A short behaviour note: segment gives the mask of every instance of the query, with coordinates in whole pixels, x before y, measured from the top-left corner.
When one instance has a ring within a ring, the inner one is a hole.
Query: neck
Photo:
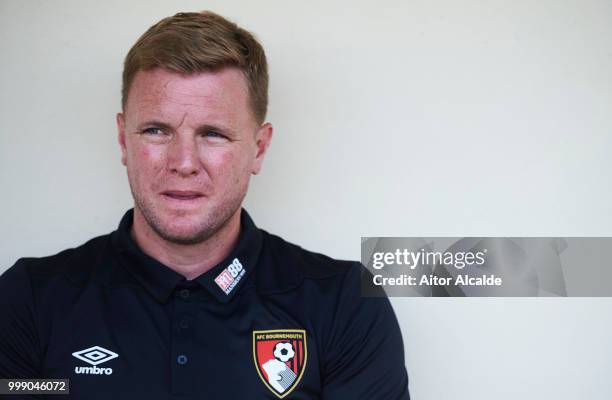
[[[237,243],[240,231],[240,207],[226,222],[222,227],[209,238],[202,242],[194,244],[181,244],[167,241],[161,237],[150,227],[136,206],[134,209],[134,217],[130,235],[143,252],[190,280],[206,272],[226,258]]]

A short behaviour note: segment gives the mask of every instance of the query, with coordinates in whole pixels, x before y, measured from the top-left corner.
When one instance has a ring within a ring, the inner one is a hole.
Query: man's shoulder
[[[330,282],[343,281],[347,275],[359,275],[361,271],[361,263],[357,261],[337,259],[315,251],[308,250],[294,243],[288,241],[276,235],[263,231],[265,239],[260,257],[262,266],[258,278],[258,284],[260,289],[268,291],[283,291],[299,286],[306,281],[316,284],[324,285]]]
[[[98,259],[101,257],[105,250],[111,234],[106,234],[92,238],[81,244],[74,247],[68,248],[51,255],[38,257],[24,257],[20,258],[9,268],[2,275],[2,279],[13,279],[26,276],[32,281],[43,281],[51,279],[58,276],[64,275],[69,277],[76,274],[81,275],[89,274],[94,269]]]

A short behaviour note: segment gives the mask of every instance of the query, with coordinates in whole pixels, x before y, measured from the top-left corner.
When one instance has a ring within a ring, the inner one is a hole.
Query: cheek
[[[140,182],[145,181],[150,177],[156,175],[163,165],[162,160],[163,160],[163,156],[160,151],[157,151],[146,146],[134,146],[128,154],[128,170],[135,180]]]
[[[224,151],[216,153],[209,158],[210,164],[209,164],[212,168],[211,175],[215,175],[219,178],[232,183],[230,184],[240,184],[248,175],[248,160],[245,154],[240,152]]]
[[[142,145],[134,148],[133,161],[141,167],[146,168],[157,168],[161,165],[164,158],[163,146],[150,146]]]

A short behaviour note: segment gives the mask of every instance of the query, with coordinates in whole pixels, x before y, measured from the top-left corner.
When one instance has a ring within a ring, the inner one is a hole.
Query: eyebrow
[[[216,131],[223,134],[232,135],[234,134],[233,130],[223,126],[218,125],[206,124],[202,124],[196,128],[196,132]],[[156,127],[169,130],[173,130],[172,126],[164,122],[156,120],[148,120],[137,125],[137,130],[141,130],[147,127],[155,126]]]

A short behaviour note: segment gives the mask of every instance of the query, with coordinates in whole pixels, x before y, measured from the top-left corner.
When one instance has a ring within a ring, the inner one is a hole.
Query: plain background
[[[359,259],[361,236],[612,236],[612,169],[612,1],[583,0],[508,1],[447,0],[351,2],[227,1],[0,1],[0,208],[2,212],[0,240],[0,272],[22,257],[49,255],[115,229],[124,211],[131,206],[131,197],[116,138],[115,115],[120,106],[120,77],[123,58],[138,36],[157,20],[177,12],[211,9],[255,32],[267,50],[271,77],[269,120],[275,126],[275,136],[262,174],[253,179],[246,206],[259,226],[310,249],[340,258]],[[573,298],[467,299],[405,298],[392,300],[403,331],[412,399],[612,399],[612,298]]]

